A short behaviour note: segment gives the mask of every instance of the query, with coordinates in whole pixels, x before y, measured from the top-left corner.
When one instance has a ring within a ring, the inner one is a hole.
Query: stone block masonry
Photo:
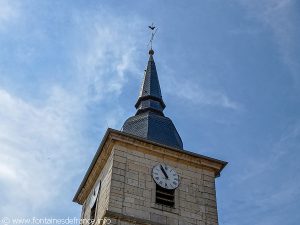
[[[152,155],[151,152],[146,152],[141,149],[131,149],[127,147],[116,145],[112,151],[113,157],[112,175],[110,197],[108,211],[113,219],[113,224],[157,224],[188,225],[209,224],[213,225],[218,224],[216,200],[215,187],[215,173],[211,171],[191,166],[178,160],[170,159],[159,156]],[[175,191],[175,208],[155,204],[155,193],[156,185],[152,178],[151,173],[153,167],[159,163],[165,163],[175,168],[180,178],[180,185]]]
[[[110,218],[111,224],[126,225],[134,224],[165,225],[218,225],[218,217],[216,200],[215,179],[226,164],[225,162],[207,157],[183,150],[174,149],[153,143],[115,131],[109,131],[99,149],[83,181],[73,200],[83,205],[82,218],[90,219],[92,210],[90,202],[95,192],[95,188],[100,181],[101,186],[96,203],[95,219],[99,220],[105,218]],[[158,204],[155,202],[156,196],[156,184],[152,177],[152,168],[160,163],[164,163],[173,167],[179,175],[179,186],[175,190],[174,207]]]

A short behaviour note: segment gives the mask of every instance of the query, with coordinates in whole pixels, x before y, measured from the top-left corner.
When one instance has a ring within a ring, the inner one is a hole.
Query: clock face
[[[179,183],[179,177],[174,168],[171,167],[165,164],[159,164],[155,166],[152,171],[152,176],[154,180],[156,183],[157,184],[163,188],[168,189],[174,189],[178,187]]]

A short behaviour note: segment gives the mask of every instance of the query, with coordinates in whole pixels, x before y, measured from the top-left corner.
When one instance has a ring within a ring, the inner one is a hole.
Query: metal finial
[[[150,43],[150,49],[149,54],[151,50],[152,53],[153,51],[152,55],[153,53],[154,55],[154,51],[152,49],[153,40],[156,33],[158,29],[158,28],[155,27],[153,23],[149,26],[148,27],[151,31],[151,37],[149,42],[148,45],[148,47]]]

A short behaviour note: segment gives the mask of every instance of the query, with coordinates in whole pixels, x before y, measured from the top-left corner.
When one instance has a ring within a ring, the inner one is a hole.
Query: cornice
[[[185,150],[170,147],[129,134],[109,128],[108,128],[93,159],[72,201],[81,204],[83,204],[94,183],[99,175],[105,164],[110,154],[112,149],[115,145],[119,145],[123,146],[130,145],[133,147],[135,147],[153,154],[157,154],[177,161],[198,167],[206,168],[209,170],[214,171],[216,177],[220,176],[220,173],[227,164],[227,162],[209,157]]]

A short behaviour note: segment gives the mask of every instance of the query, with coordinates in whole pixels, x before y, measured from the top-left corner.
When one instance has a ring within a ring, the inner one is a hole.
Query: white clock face
[[[179,177],[174,168],[171,167],[165,164],[159,164],[155,166],[152,171],[152,176],[155,182],[160,186],[166,189],[174,189],[178,187],[179,183]]]

